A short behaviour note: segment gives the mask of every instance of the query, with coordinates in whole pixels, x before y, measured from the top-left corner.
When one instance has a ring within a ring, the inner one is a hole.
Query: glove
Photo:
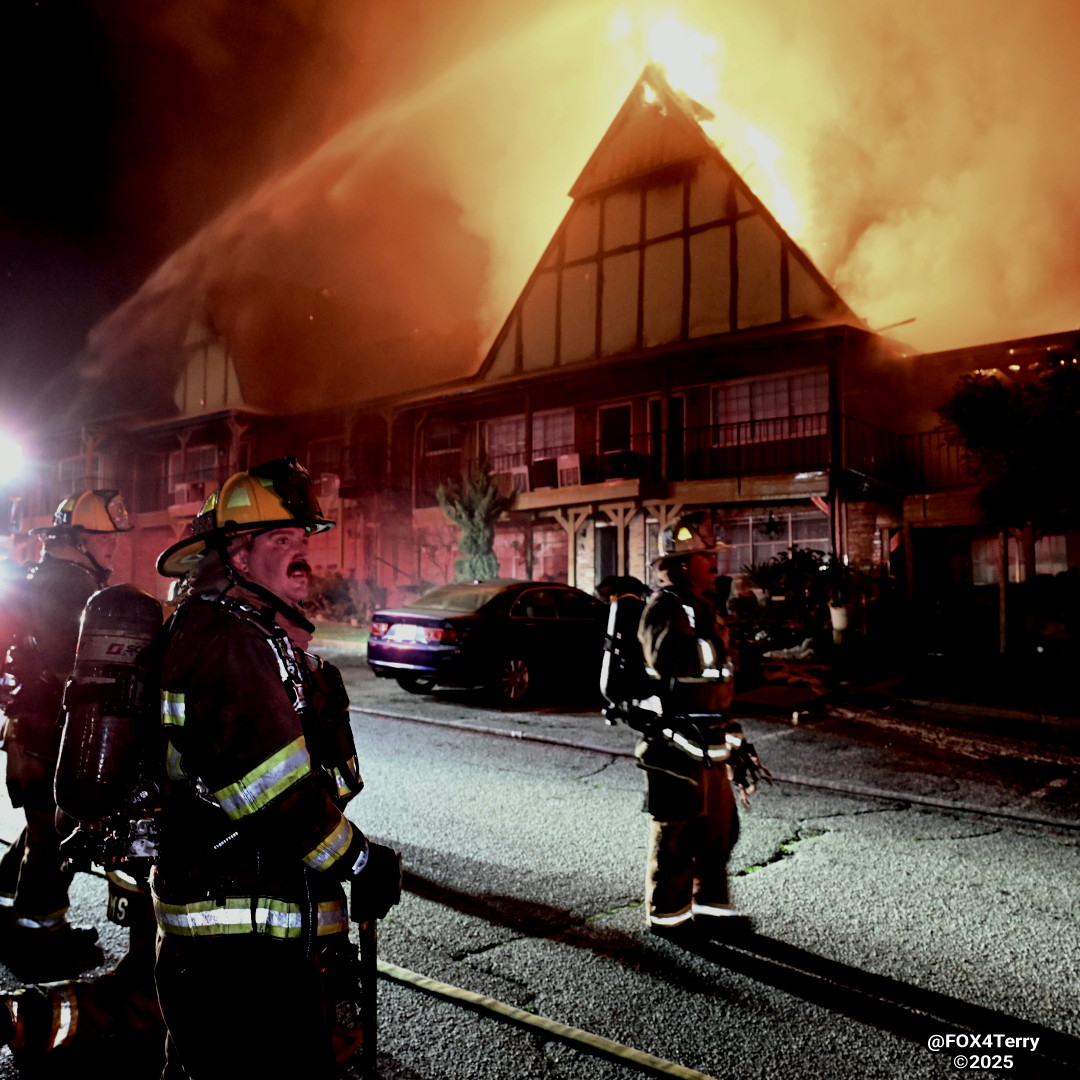
[[[738,744],[733,746],[731,756],[728,763],[729,776],[737,791],[739,798],[748,808],[750,804],[749,796],[757,791],[759,784],[762,779],[771,784],[773,780],[772,774],[761,762],[753,745],[743,738]]]
[[[391,907],[400,902],[403,870],[400,853],[384,845],[368,842],[367,855],[360,868],[350,879],[350,918],[355,922],[361,923],[384,918]]]

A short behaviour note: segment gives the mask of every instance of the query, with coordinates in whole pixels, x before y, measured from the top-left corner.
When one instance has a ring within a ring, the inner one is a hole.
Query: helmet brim
[[[40,526],[27,530],[27,535],[36,536],[56,535],[65,532],[81,532],[91,535],[118,535],[131,531],[135,527],[130,525],[125,528],[106,529],[91,529],[81,525],[54,525]]]
[[[158,557],[156,564],[157,572],[162,576],[179,578],[196,571],[208,550],[234,538],[285,528],[304,528],[310,535],[333,529],[337,523],[323,518],[302,522],[291,518],[277,521],[259,522],[244,528],[233,523],[195,536],[187,536],[164,550]]]
[[[686,559],[695,554],[717,554],[723,551],[732,550],[733,545],[721,543],[717,543],[710,547],[659,555],[652,560],[651,565],[654,568],[658,567],[661,563],[667,560],[681,560]]]

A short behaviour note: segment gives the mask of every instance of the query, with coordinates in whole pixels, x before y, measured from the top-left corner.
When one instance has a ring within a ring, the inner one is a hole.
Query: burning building
[[[497,527],[496,550],[505,576],[566,581],[589,590],[609,574],[648,577],[658,532],[686,508],[708,509],[724,542],[720,572],[769,600],[764,568],[795,551],[822,552],[837,583],[830,598],[865,613],[892,590],[919,604],[923,581],[937,594],[943,581],[931,568],[944,550],[966,553],[948,561],[965,596],[1000,579],[992,548],[1001,538],[978,520],[970,479],[935,429],[934,411],[962,371],[1003,365],[1009,349],[1045,350],[1072,343],[1070,334],[920,355],[872,330],[858,317],[703,130],[708,111],[649,66],[638,80],[571,188],[571,205],[475,372],[467,374],[461,327],[444,308],[410,339],[409,323],[337,301],[336,293],[235,272],[225,284],[199,272],[173,319],[169,354],[142,338],[137,298],[113,319],[134,329],[123,336],[128,357],[145,356],[159,398],[149,416],[145,401],[110,414],[101,410],[70,436],[45,491],[27,502],[31,526],[65,490],[93,485],[129,491],[137,529],[129,542],[129,578],[160,592],[152,558],[180,534],[208,492],[233,470],[284,453],[296,453],[319,479],[325,510],[343,526],[313,541],[313,564],[363,581],[372,597],[403,600],[451,577],[456,535],[437,501],[437,489],[485,461],[514,503]],[[420,375],[409,389],[383,393],[369,373],[405,367]],[[1064,535],[1041,550],[1042,570],[1063,570],[1077,555]],[[997,611],[986,604],[979,632],[994,645]],[[103,355],[98,376],[116,367]]]

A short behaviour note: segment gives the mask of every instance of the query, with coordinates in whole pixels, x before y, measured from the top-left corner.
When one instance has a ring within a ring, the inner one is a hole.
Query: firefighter
[[[71,1075],[100,1063],[103,1046],[108,1045],[114,1055],[121,1046],[128,1075],[160,1075],[164,1026],[158,1005],[154,980],[156,922],[145,882],[120,871],[108,872],[109,920],[129,929],[128,949],[114,968],[94,977],[32,984],[0,995],[0,1044],[8,1045],[19,1068],[31,1075],[44,1068],[48,1075]]]
[[[157,987],[168,1034],[167,1066],[192,1079],[297,1076],[320,1080],[340,1076],[334,1043],[335,1010],[352,992],[357,951],[350,945],[343,882],[353,886],[354,917],[381,918],[401,887],[397,853],[371,841],[343,815],[343,807],[361,788],[349,724],[347,697],[338,671],[306,650],[313,628],[301,610],[309,591],[308,537],[334,526],[318,506],[308,473],[292,458],[284,458],[231,476],[205,503],[187,536],[162,553],[157,564],[161,574],[188,580],[169,626],[160,674],[167,777],[159,857],[150,879],[158,925]]]
[[[653,695],[640,704],[656,718],[642,725],[644,735],[637,747],[638,765],[645,771],[649,837],[646,882],[647,925],[651,932],[674,939],[695,936],[723,937],[748,931],[750,922],[730,903],[727,863],[738,836],[738,816],[731,780],[737,780],[744,797],[754,788],[756,759],[748,761],[741,730],[728,717],[734,693],[734,667],[721,614],[714,601],[718,553],[725,545],[716,543],[707,513],[686,514],[660,534],[660,558],[654,563],[658,585],[642,611],[638,634]]]
[[[63,868],[56,825],[53,778],[61,738],[63,691],[74,664],[81,612],[88,598],[106,585],[114,564],[119,534],[131,528],[121,495],[113,490],[86,490],[66,498],[57,508],[52,525],[30,531],[44,538],[41,559],[29,567],[21,590],[19,618],[9,668],[15,687],[6,706],[3,746],[7,753],[7,789],[13,805],[24,810],[27,825],[0,862],[0,911],[4,911],[4,958],[21,973],[49,979],[76,973],[100,963],[96,929],[75,927],[67,921],[72,870]]]

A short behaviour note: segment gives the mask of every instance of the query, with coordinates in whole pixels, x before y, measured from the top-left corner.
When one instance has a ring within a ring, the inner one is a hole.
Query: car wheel
[[[395,677],[398,685],[404,690],[410,693],[419,694],[425,694],[430,692],[435,686],[435,680],[427,677],[411,675],[400,675]]]
[[[508,704],[519,704],[529,698],[533,689],[531,669],[526,661],[519,657],[508,657],[499,664],[492,688],[499,700]]]

